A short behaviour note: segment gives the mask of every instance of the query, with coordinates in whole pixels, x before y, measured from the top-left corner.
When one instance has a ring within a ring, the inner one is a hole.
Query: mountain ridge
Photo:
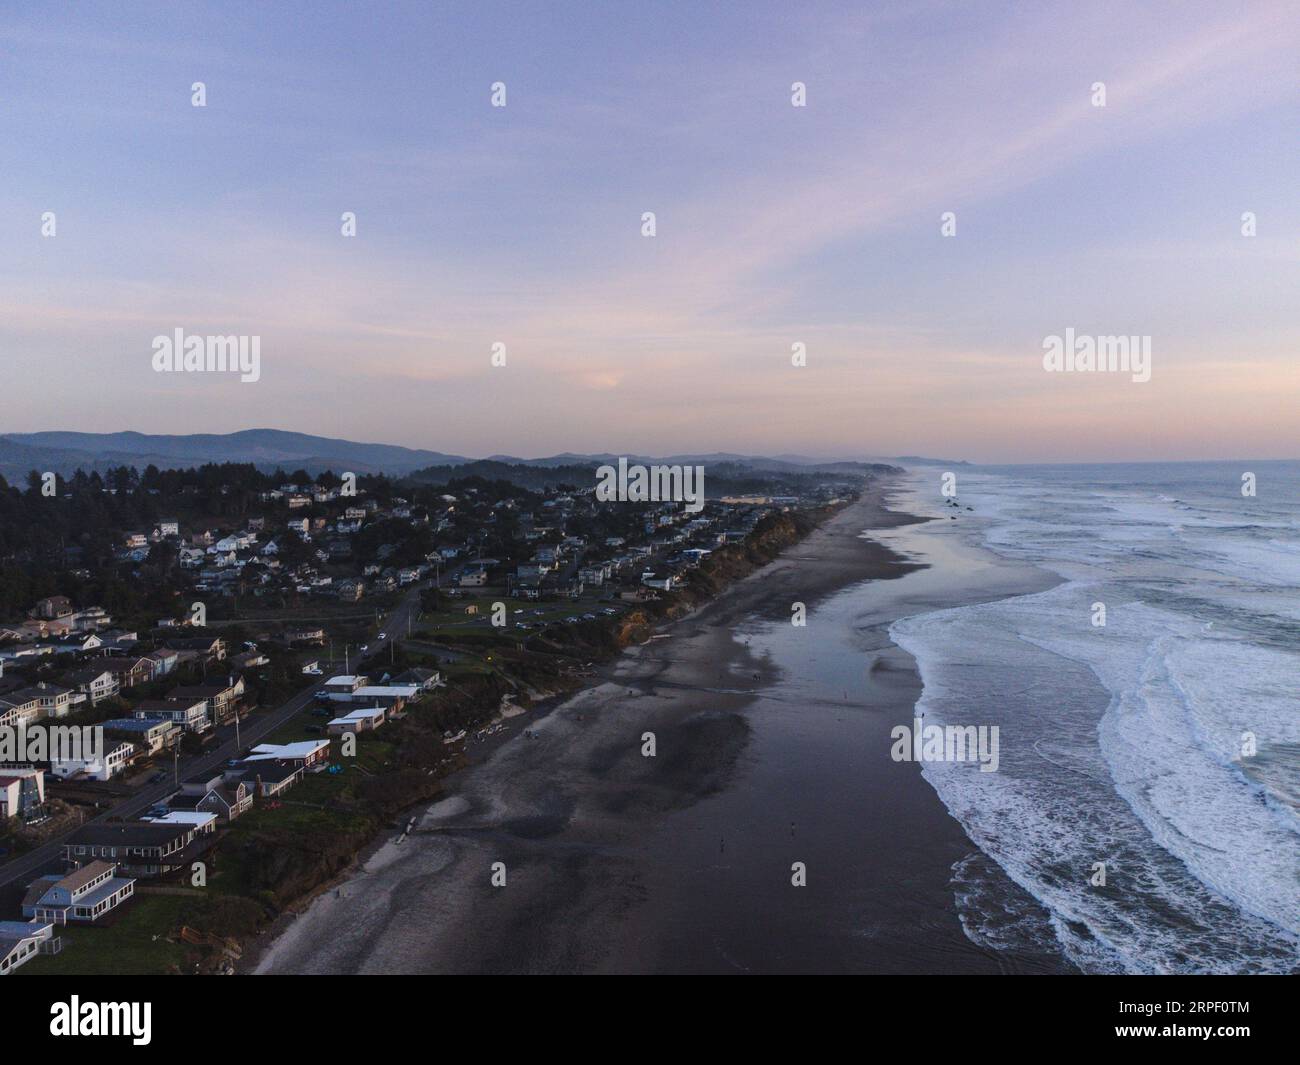
[[[717,452],[665,456],[563,453],[535,458],[496,454],[483,459],[393,444],[361,442],[276,429],[252,428],[224,434],[149,434],[131,430],[109,433],[52,430],[23,433],[0,433],[0,473],[12,483],[24,479],[31,470],[55,472],[66,476],[79,468],[88,472],[119,466],[174,468],[224,462],[251,463],[265,470],[304,470],[313,476],[327,470],[402,476],[430,468],[495,463],[544,468],[616,463],[621,458],[644,464],[709,464],[732,463],[770,472],[849,472],[872,460],[820,460],[794,455],[767,456]]]

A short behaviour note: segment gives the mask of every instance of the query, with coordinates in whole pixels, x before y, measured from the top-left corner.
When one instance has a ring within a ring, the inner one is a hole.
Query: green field
[[[99,926],[68,925],[56,930],[64,945],[57,955],[38,955],[20,969],[18,974],[47,975],[138,975],[166,972],[183,964],[186,947],[165,938],[178,928],[183,910],[194,900],[183,896],[137,894],[122,906],[111,925]]]

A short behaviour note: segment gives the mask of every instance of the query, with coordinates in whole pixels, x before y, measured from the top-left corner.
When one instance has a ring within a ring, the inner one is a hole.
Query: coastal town
[[[705,504],[598,499],[591,470],[567,468],[545,475],[404,478],[209,465],[197,470],[117,469],[56,479],[52,494],[34,472],[25,491],[0,485],[4,543],[0,573],[0,972],[231,972],[249,937],[345,869],[370,837],[400,826],[401,811],[439,796],[445,778],[487,743],[587,681],[601,662],[756,566],[859,490],[864,472],[748,475]]]

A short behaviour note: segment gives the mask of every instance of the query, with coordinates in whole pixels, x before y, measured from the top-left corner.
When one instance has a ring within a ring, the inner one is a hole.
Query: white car
[[[307,668],[302,671],[304,675],[311,676],[322,676],[324,671],[319,668]]]
[[[380,632],[378,635],[378,641],[382,641],[386,639],[386,633]]]

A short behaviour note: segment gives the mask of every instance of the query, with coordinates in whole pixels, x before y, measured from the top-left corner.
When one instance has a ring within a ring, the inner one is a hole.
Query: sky
[[[1300,456],[1300,16],[1294,3],[659,3],[608,3],[0,4],[0,431],[220,432],[269,427],[467,454],[740,452],[845,457],[918,454],[1000,463]],[[154,371],[152,339],[180,328],[188,334],[260,336],[261,377]],[[1066,332],[1151,337],[1151,380],[1120,373],[1047,373],[1043,341]],[[356,236],[341,234],[343,212],[355,213]],[[505,107],[492,106],[492,84],[505,84]],[[792,106],[793,83],[806,86],[806,106]]]

